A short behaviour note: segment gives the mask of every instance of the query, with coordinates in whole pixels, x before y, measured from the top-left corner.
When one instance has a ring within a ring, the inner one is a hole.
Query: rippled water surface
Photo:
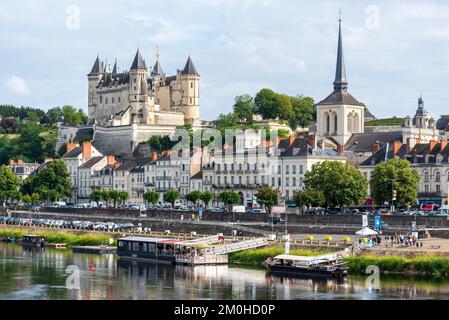
[[[430,280],[403,278],[381,277],[380,282],[381,290],[372,290],[366,287],[365,277],[350,277],[342,282],[327,280],[322,281],[279,277],[270,275],[264,270],[258,270],[219,266],[186,267],[126,262],[113,255],[96,255],[74,254],[69,250],[44,249],[44,251],[25,249],[20,245],[0,243],[0,299],[218,299],[367,299],[449,299],[449,280]],[[70,265],[79,269],[79,289],[68,289],[65,284],[74,285],[74,281],[67,281],[69,274],[65,272]]]

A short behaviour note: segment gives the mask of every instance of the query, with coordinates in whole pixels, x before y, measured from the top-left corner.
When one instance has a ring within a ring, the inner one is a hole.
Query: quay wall
[[[288,224],[325,225],[352,225],[359,228],[362,222],[362,215],[308,215],[288,214]],[[46,208],[42,211],[68,214],[72,213],[74,214],[93,215],[98,215],[114,217],[138,217],[141,212],[135,211],[119,209],[110,209],[106,210],[94,209],[55,208]],[[203,220],[227,222],[238,221],[243,222],[247,221],[256,222],[272,222],[268,214],[252,214],[212,213],[208,212],[203,215]],[[448,217],[440,216],[417,216],[416,221],[417,225],[425,226],[428,228],[449,228],[449,222]],[[149,217],[179,220],[182,216],[187,220],[193,213],[173,211],[149,211],[145,212]],[[410,227],[415,218],[414,216],[382,216],[383,223],[390,226]],[[368,216],[370,224],[374,224],[374,216]],[[285,214],[281,217],[285,220]]]

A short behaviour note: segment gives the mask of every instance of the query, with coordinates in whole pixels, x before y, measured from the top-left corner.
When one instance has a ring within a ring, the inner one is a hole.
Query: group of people
[[[390,240],[392,245],[394,244],[398,244],[407,246],[411,247],[412,246],[421,247],[423,246],[423,242],[418,240],[415,236],[413,236],[410,234],[396,234],[393,236],[386,236],[386,240]]]

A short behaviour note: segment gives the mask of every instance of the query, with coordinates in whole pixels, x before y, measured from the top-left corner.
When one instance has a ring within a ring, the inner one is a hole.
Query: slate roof
[[[342,105],[342,104],[346,105],[361,106],[365,106],[364,104],[360,102],[352,96],[349,92],[341,91],[334,91],[326,98],[317,104],[320,105]]]
[[[101,74],[103,70],[102,69],[102,64],[99,58],[99,56],[98,55],[95,61],[91,71],[88,75],[88,76]]]
[[[186,75],[192,75],[199,76],[198,72],[197,72],[192,60],[190,56],[190,54],[187,61],[187,62],[181,74]]]
[[[201,171],[198,172],[192,176],[191,177],[192,180],[201,180],[203,176],[203,172]]]
[[[94,157],[89,160],[79,167],[81,169],[88,169],[90,168],[105,158],[102,156],[97,156],[99,157]]]
[[[147,69],[146,64],[140,53],[140,50],[138,49],[131,67],[130,70],[145,69],[145,70]]]
[[[406,144],[402,144],[399,150],[395,155],[393,154],[392,145],[385,144],[379,149],[380,150],[371,156],[360,165],[365,166],[369,166],[376,165],[385,161],[385,159],[389,160],[397,156],[400,158],[404,158],[407,153],[407,146]],[[388,153],[387,150],[387,146],[388,148]]]
[[[79,156],[82,152],[82,147],[76,147],[74,148],[65,154],[64,154],[62,158],[75,158]]]
[[[395,141],[403,141],[403,136],[401,132],[374,132],[372,133],[359,133],[353,134],[347,142],[345,146],[345,150],[360,153],[369,152],[374,144],[378,143],[382,145],[386,143],[391,143]]]
[[[97,88],[101,89],[102,88],[107,88],[120,85],[127,84],[129,83],[129,73],[127,72],[122,72],[124,73],[112,74],[108,74],[104,76],[97,87]]]

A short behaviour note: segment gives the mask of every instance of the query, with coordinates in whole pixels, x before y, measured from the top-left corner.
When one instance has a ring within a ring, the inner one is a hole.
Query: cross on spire
[[[339,21],[341,22],[342,17],[343,13],[342,9],[340,8],[337,12],[339,15]]]

